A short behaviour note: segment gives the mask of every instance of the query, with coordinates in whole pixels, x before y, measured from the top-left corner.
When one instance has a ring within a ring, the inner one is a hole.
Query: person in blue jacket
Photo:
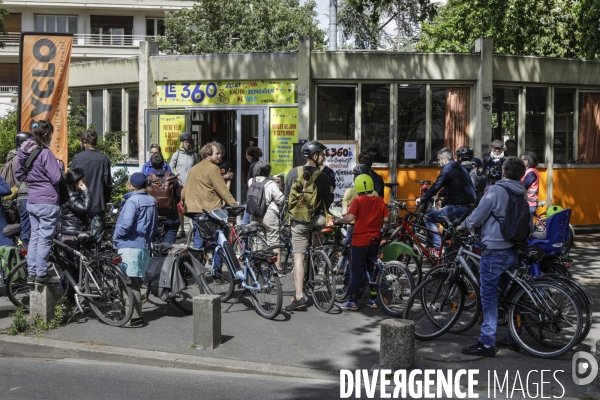
[[[129,193],[125,195],[121,211],[115,227],[113,242],[114,246],[122,257],[122,267],[131,280],[131,287],[134,297],[133,301],[134,311],[131,319],[128,324],[133,327],[139,327],[143,325],[140,287],[148,265],[150,254],[150,246],[158,226],[158,217],[155,199],[146,191],[147,179],[143,173],[133,173],[127,185]]]
[[[162,151],[159,145],[155,143],[154,143],[150,145],[150,159],[143,165],[141,173],[147,176],[150,172],[151,169],[154,169],[151,163],[151,161],[152,155],[158,153],[162,155]],[[169,173],[174,174],[169,164],[165,161],[162,170],[166,172],[171,172]]]
[[[0,206],[0,246],[12,246],[14,245],[13,241],[2,234],[1,233],[7,225],[7,220],[4,212],[4,208]],[[6,181],[0,176],[0,197],[12,194],[11,189]]]

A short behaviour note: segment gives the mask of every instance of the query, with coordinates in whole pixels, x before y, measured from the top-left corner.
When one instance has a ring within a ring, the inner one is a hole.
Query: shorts
[[[181,199],[177,205],[177,210],[179,214],[183,213],[184,211],[184,207],[183,202]],[[182,184],[180,187],[180,194],[183,190],[184,186]]]
[[[294,253],[305,253],[308,246],[310,233],[310,229],[317,227],[324,227],[326,223],[326,219],[325,215],[319,215],[314,217],[310,223],[305,224],[293,221],[291,227],[292,236],[291,240]]]

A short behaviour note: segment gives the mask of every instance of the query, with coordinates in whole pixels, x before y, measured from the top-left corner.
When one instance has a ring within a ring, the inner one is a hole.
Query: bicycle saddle
[[[257,226],[253,225],[243,225],[239,227],[239,232],[243,235],[252,234],[250,233],[255,233],[259,232],[259,230]]]

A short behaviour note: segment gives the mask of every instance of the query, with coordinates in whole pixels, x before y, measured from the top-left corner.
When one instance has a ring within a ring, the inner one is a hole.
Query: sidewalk
[[[199,350],[192,347],[192,316],[184,315],[172,305],[163,317],[165,305],[153,296],[144,306],[143,314],[146,325],[142,328],[115,328],[99,323],[91,312],[75,322],[47,333],[44,338],[29,338],[0,335],[0,355],[51,358],[81,358],[138,364],[172,366],[184,368],[207,369],[331,380],[339,380],[339,369],[379,369],[380,322],[388,317],[381,311],[364,308],[365,298],[359,304],[362,308],[356,312],[342,312],[337,306],[327,315],[310,305],[306,311],[282,312],[275,320],[269,321],[257,315],[247,298],[232,307],[229,313],[222,313],[222,328],[223,344],[215,350]],[[476,342],[479,331],[479,324],[470,331],[461,335],[445,335],[432,342],[417,342],[416,368],[453,369],[475,368],[480,370],[479,377],[487,377],[487,370],[503,375],[508,371],[511,384],[518,370],[524,385],[528,371],[544,369],[565,371],[557,376],[565,391],[565,396],[578,397],[588,395],[586,388],[574,384],[571,378],[571,358],[574,352],[555,360],[544,360],[501,348],[494,359],[463,356],[460,349]],[[600,316],[600,247],[574,249],[571,256],[575,261],[571,271],[574,276],[584,282],[595,300],[593,313]],[[587,339],[575,349],[595,354],[596,340],[600,338],[600,327],[597,318]],[[8,299],[0,297],[0,329],[10,326]],[[291,298],[292,277],[286,277],[284,283],[284,306]],[[561,386],[545,387],[544,395],[561,396]],[[506,335],[506,327],[500,327],[498,337]],[[487,381],[480,384],[486,390]],[[223,312],[230,305],[223,304]]]

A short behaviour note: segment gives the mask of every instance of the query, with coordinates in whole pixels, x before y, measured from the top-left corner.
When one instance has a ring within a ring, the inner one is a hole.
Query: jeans
[[[247,225],[250,224],[251,216],[247,211],[244,211],[242,222],[243,225]]]
[[[498,288],[503,272],[515,267],[518,259],[516,251],[511,249],[503,249],[501,250],[485,250],[482,254],[480,264],[480,286],[483,315],[483,320],[479,338],[479,342],[487,346],[495,346],[496,338],[498,315]]]
[[[105,215],[105,211],[93,213],[89,213],[90,223],[90,230],[95,231],[96,241],[97,245],[100,246],[104,232],[104,228],[105,220],[104,222]]]
[[[375,281],[374,268],[376,262],[379,254],[379,244],[377,243],[366,246],[352,246],[351,257],[351,270],[348,300],[353,301],[358,297],[367,278],[366,276],[365,269],[368,271],[372,281]],[[371,291],[373,291],[375,287],[371,287]]]
[[[178,221],[176,224],[167,225],[165,222],[164,228],[165,234],[164,232],[164,237],[163,241],[169,244],[173,245],[176,241],[176,237],[179,230],[180,225]]]
[[[28,248],[27,260],[29,276],[45,276],[47,273],[47,265],[55,230],[59,220],[60,212],[60,206],[52,204],[37,204],[27,203],[27,211],[29,212],[31,227],[31,235]]]
[[[27,200],[20,200],[17,202],[18,206],[20,215],[20,223],[21,227],[20,236],[21,241],[27,246],[29,242],[29,237],[31,228],[29,214],[27,210]]]
[[[207,218],[203,215],[198,215],[193,217],[193,224],[194,234],[193,247],[199,249],[204,248],[204,239],[200,235],[200,233],[196,223],[199,219]],[[221,257],[217,254],[213,254],[214,260],[214,264],[216,265],[215,269],[220,270],[222,265]]]
[[[535,213],[537,207],[535,206],[529,206],[530,216],[530,233],[531,233],[535,232],[535,228],[533,222],[533,216]]]
[[[439,210],[433,211],[428,213],[425,217],[425,221],[426,227],[432,230],[433,232],[428,232],[429,237],[435,249],[438,250],[441,245],[441,236],[435,233],[434,232],[439,232],[437,224],[441,222],[440,216],[444,216],[449,217],[451,216],[460,217],[471,210],[471,206],[455,205],[448,205]]]

